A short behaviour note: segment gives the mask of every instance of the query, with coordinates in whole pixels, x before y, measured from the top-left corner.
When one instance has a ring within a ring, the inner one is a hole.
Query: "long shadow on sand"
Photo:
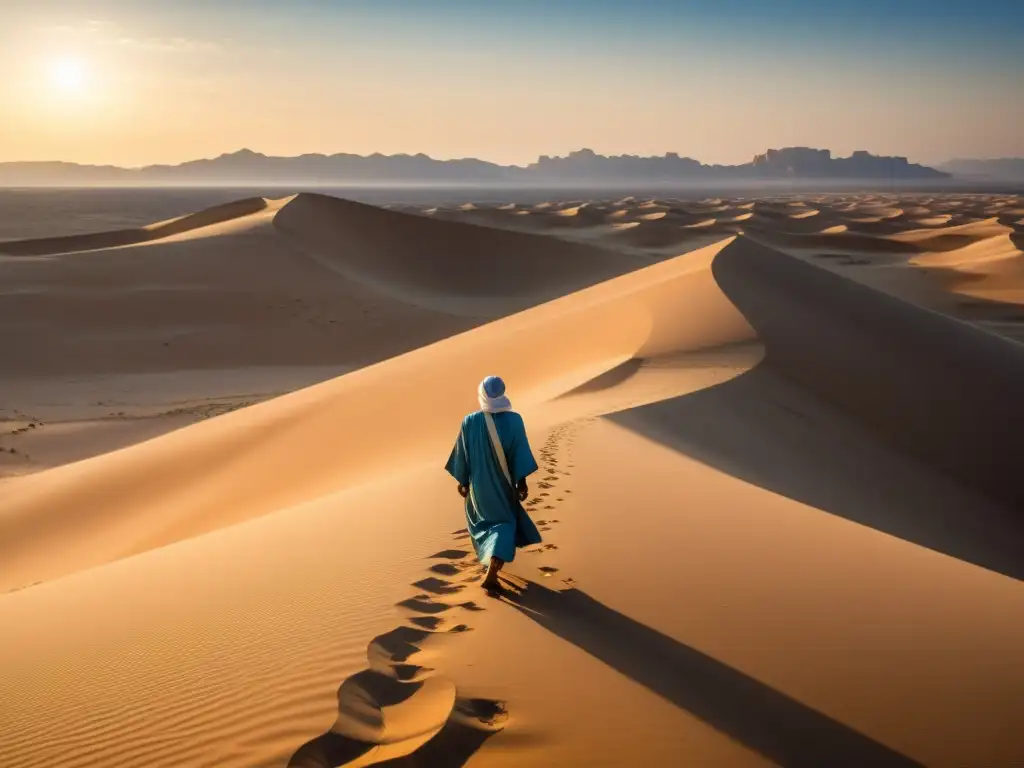
[[[753,371],[714,388],[609,417],[616,422],[750,482],[899,537],[1019,579],[1024,579],[1024,485],[1024,412],[1019,403],[1024,380],[1024,346],[903,301],[746,239],[722,250],[711,265],[714,278],[725,295],[747,319],[765,348],[765,360]]]
[[[973,491],[917,459],[878,439],[878,434],[763,364],[733,380],[695,393],[605,416],[608,420],[742,480],[841,517],[1017,579],[1024,579],[1024,521],[999,503]]]
[[[795,768],[866,768],[905,767],[921,765],[837,721],[696,650],[631,619],[598,602],[577,588],[559,592],[528,581],[523,591],[508,591],[504,599],[537,623],[665,699],[779,765]]]

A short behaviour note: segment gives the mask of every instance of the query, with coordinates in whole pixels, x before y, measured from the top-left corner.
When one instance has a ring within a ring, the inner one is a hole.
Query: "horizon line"
[[[661,154],[642,154],[625,152],[618,154],[605,154],[584,146],[568,151],[565,155],[551,154],[538,154],[536,160],[524,165],[513,163],[507,164],[471,155],[445,158],[438,158],[423,152],[395,152],[389,154],[377,151],[366,154],[345,151],[331,152],[310,151],[292,155],[280,155],[270,154],[244,146],[232,151],[224,151],[217,155],[197,157],[176,162],[157,162],[138,165],[121,165],[114,163],[81,162],[73,160],[49,159],[17,160],[0,160],[0,165],[31,164],[61,164],[100,168],[113,168],[129,171],[161,167],[173,167],[195,162],[216,160],[243,154],[278,159],[298,159],[306,157],[316,157],[329,158],[342,156],[364,158],[423,158],[436,162],[476,161],[504,168],[526,169],[540,162],[542,158],[565,159],[580,153],[591,153],[598,158],[668,159],[691,160],[707,167],[735,167],[752,163],[754,158],[742,163],[707,163],[695,157],[672,150],[667,150]],[[811,147],[804,144],[765,148],[765,152],[773,150],[801,149],[819,151],[828,151],[831,159],[844,159],[853,157],[855,152],[866,151],[874,157],[902,157],[911,163],[930,167],[960,161],[998,161],[1023,159],[1013,156],[992,157],[964,156],[952,157],[930,165],[922,162],[916,162],[907,155],[877,155],[869,150],[854,150],[848,155],[834,154],[829,147]]]

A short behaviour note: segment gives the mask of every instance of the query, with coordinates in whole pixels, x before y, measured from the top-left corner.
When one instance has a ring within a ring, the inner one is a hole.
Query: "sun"
[[[52,63],[50,72],[52,81],[55,87],[66,93],[80,93],[84,91],[87,85],[87,72],[83,62],[77,59],[69,58],[61,58]]]

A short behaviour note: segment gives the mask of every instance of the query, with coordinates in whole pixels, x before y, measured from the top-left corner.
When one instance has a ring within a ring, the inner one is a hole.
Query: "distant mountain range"
[[[291,185],[400,184],[616,184],[635,182],[672,184],[705,181],[747,181],[780,179],[895,180],[947,179],[949,173],[909,162],[903,157],[883,157],[860,151],[847,158],[832,157],[830,150],[797,147],[769,150],[740,165],[707,165],[675,153],[649,157],[630,155],[604,156],[585,148],[563,157],[542,156],[528,166],[505,166],[476,159],[436,160],[424,154],[401,155],[308,154],[295,157],[271,157],[246,149],[214,158],[191,161],[176,165],[155,165],[132,169],[58,162],[24,162],[0,163],[0,186],[179,185],[230,185],[275,184]]]
[[[999,158],[997,159],[955,159],[940,165],[939,168],[943,171],[957,176],[991,180],[1024,182],[1024,158]]]

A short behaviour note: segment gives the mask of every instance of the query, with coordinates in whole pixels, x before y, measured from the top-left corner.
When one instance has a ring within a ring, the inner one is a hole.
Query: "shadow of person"
[[[790,767],[871,768],[919,766],[917,762],[721,662],[614,611],[578,589],[555,591],[528,581],[521,591],[507,590],[502,598],[529,618],[663,698],[777,764]]]

